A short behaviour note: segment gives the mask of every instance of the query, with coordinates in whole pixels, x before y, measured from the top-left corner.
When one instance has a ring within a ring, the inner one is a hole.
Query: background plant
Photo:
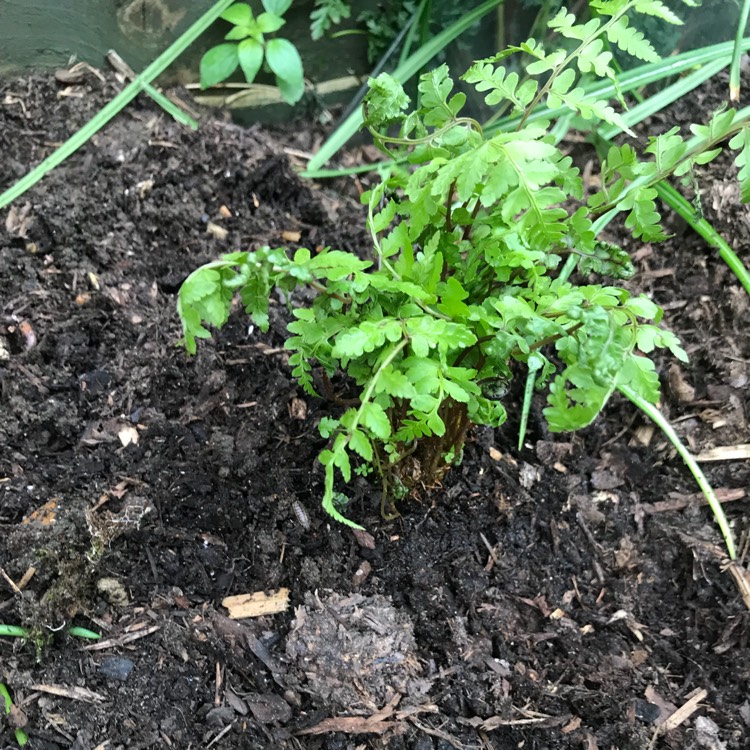
[[[336,505],[335,478],[376,471],[383,478],[384,499],[437,482],[460,457],[470,424],[501,426],[507,417],[502,398],[516,375],[533,372],[532,387],[548,389],[546,419],[552,431],[575,430],[591,424],[616,389],[641,406],[657,404],[660,381],[650,354],[662,347],[684,362],[686,355],[675,336],[659,326],[663,311],[651,300],[610,283],[594,283],[591,277],[628,278],[634,272],[626,252],[597,238],[594,223],[619,214],[635,239],[653,243],[665,237],[656,208],[656,184],[668,176],[689,177],[694,167],[714,159],[726,139],[737,151],[743,200],[750,198],[750,130],[733,109],[717,113],[707,125],[693,125],[693,139],[686,140],[674,129],[650,140],[640,156],[630,144],[610,147],[601,165],[600,189],[585,197],[580,172],[555,144],[554,121],[535,119],[537,107],[569,112],[592,123],[607,123],[630,133],[627,123],[609,101],[591,96],[579,85],[582,75],[617,83],[606,41],[647,62],[659,59],[651,43],[629,23],[628,13],[645,13],[674,24],[676,16],[657,0],[597,0],[591,4],[597,15],[581,25],[565,8],[549,20],[549,27],[572,46],[549,49],[532,39],[472,65],[462,79],[484,95],[487,105],[512,109],[515,125],[488,135],[474,119],[461,114],[465,102],[444,65],[420,77],[420,104],[414,111],[400,83],[385,74],[373,80],[364,107],[365,121],[380,148],[397,158],[406,153],[413,168],[397,170],[364,197],[373,248],[372,261],[332,249],[318,253],[267,248],[227,255],[191,274],[180,291],[179,306],[188,351],[195,351],[197,338],[211,335],[203,322],[220,327],[227,319],[236,292],[260,329],[268,328],[268,297],[277,285],[289,296],[299,284],[320,292],[309,307],[295,308],[287,345],[294,374],[307,392],[314,395],[313,365],[321,367],[325,385],[336,372],[345,372],[359,389],[357,404],[320,422],[321,435],[330,442],[318,457],[325,468],[324,509],[337,519],[350,524]],[[525,56],[525,78],[506,71],[503,62],[510,55]],[[576,269],[583,282],[570,281],[570,268]]]
[[[252,83],[264,64],[274,74],[277,85],[284,99],[290,104],[297,103],[304,93],[304,77],[302,61],[296,47],[288,39],[277,37],[266,38],[286,25],[284,15],[291,5],[292,0],[262,0],[264,11],[256,17],[249,4],[240,2],[232,5],[223,12],[220,17],[234,26],[225,36],[226,42],[213,47],[204,54],[200,63],[201,84],[204,89],[228,79],[239,67],[248,83]]]

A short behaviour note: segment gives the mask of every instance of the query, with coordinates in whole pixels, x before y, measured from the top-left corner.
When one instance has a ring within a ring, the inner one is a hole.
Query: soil
[[[223,252],[265,244],[327,245],[366,253],[358,180],[309,184],[294,173],[299,151],[311,149],[320,135],[312,125],[274,132],[206,119],[197,133],[182,129],[142,98],[4,213],[0,241],[0,574],[0,622],[30,627],[34,639],[0,639],[0,675],[20,710],[0,720],[2,746],[14,746],[12,723],[25,722],[31,748],[288,748],[541,749],[747,748],[750,735],[748,614],[731,577],[720,566],[721,539],[691,477],[669,446],[629,404],[614,398],[597,425],[574,435],[548,435],[535,408],[525,450],[517,452],[514,418],[503,430],[473,430],[463,463],[421,502],[403,502],[398,520],[382,520],[378,488],[361,479],[347,513],[367,526],[369,537],[334,523],[322,512],[317,423],[333,406],[304,396],[293,383],[284,353],[285,306],[276,300],[269,335],[251,329],[241,312],[191,359],[179,346],[176,292],[190,270]],[[682,368],[665,355],[658,362],[664,385],[663,407],[692,450],[747,443],[747,389],[750,355],[747,295],[707,245],[675,220],[673,239],[655,248],[628,244],[639,270],[630,286],[650,294],[666,309],[665,324],[680,335],[692,359]],[[0,184],[7,188],[91,116],[118,86],[90,75],[72,87],[41,75],[0,84]],[[701,175],[705,215],[747,260],[750,218],[739,202],[730,159],[711,164]],[[748,462],[704,463],[712,484],[723,492],[738,537],[747,511]],[[272,603],[281,599],[288,589],[289,609],[251,619],[230,620],[222,603],[226,596],[258,593]],[[720,79],[652,126],[702,120],[723,98],[727,81]],[[92,642],[66,634],[72,624],[98,631],[104,640]],[[663,719],[688,702],[684,721]]]

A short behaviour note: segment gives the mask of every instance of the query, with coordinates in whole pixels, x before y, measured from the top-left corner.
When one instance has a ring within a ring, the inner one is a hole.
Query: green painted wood
[[[141,70],[213,4],[211,0],[78,0],[62,3],[58,0],[1,0],[0,5],[0,70],[6,72],[66,66],[72,57],[97,66],[104,66],[104,57],[109,49],[116,49],[134,69]]]
[[[68,66],[71,59],[87,62],[97,67],[106,67],[105,54],[114,48],[133,69],[139,72],[213,4],[211,0],[77,0],[65,2],[58,0],[0,0],[0,71],[4,74]],[[278,35],[291,39],[298,47],[305,63],[305,74],[314,80],[324,80],[354,73],[365,73],[369,70],[366,58],[366,36],[350,36],[335,40],[310,41],[309,16],[314,0],[297,0],[286,16],[287,24]],[[221,41],[229,26],[220,23],[187,51],[173,68],[171,77],[184,82],[197,80],[199,59],[205,50]],[[354,16],[369,3],[356,0]],[[260,1],[250,3],[260,9]]]

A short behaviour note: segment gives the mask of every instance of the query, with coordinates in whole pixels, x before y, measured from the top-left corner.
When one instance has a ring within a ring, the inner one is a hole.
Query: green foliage
[[[5,715],[8,716],[17,711],[7,687],[4,683],[0,682],[0,699],[2,699],[2,709]],[[21,728],[14,728],[14,734],[16,742],[21,748],[28,743],[28,737],[25,731]]]
[[[371,81],[364,107],[366,124],[383,150],[408,157],[413,169],[397,171],[363,196],[372,243],[372,261],[326,248],[316,255],[299,249],[292,259],[282,248],[230,254],[197,270],[185,282],[178,297],[186,348],[195,353],[197,340],[226,321],[235,291],[260,329],[268,328],[268,296],[278,286],[289,299],[299,285],[319,291],[310,305],[294,308],[287,344],[294,375],[308,394],[316,395],[314,370],[346,374],[360,394],[356,404],[319,424],[327,446],[318,457],[325,468],[324,508],[336,519],[349,524],[336,503],[336,476],[350,482],[352,472],[374,469],[395,486],[435,482],[449,462],[458,460],[470,423],[499,426],[507,419],[501,400],[509,382],[520,373],[532,372],[529,388],[548,389],[547,421],[552,430],[575,430],[592,423],[616,389],[625,390],[647,404],[659,401],[659,378],[651,354],[664,348],[683,361],[687,356],[674,335],[658,326],[663,312],[653,301],[612,284],[634,274],[629,258],[622,248],[597,240],[593,222],[603,214],[619,213],[635,239],[650,242],[663,238],[654,185],[671,174],[690,179],[692,167],[716,157],[718,145],[731,136],[746,200],[750,181],[750,138],[732,109],[717,113],[707,125],[692,127],[694,138],[686,142],[675,129],[650,140],[640,155],[630,144],[611,147],[602,163],[598,190],[586,197],[577,167],[556,145],[550,131],[555,123],[530,121],[531,112],[542,102],[585,116],[593,123],[618,123],[620,116],[609,102],[585,97],[579,77],[615,78],[603,39],[647,60],[655,54],[647,40],[627,26],[628,13],[639,12],[676,22],[659,0],[595,0],[596,18],[578,26],[569,10],[560,10],[549,26],[574,46],[547,51],[533,39],[472,66],[462,79],[485,95],[489,105],[512,108],[521,117],[517,129],[486,135],[476,121],[461,114],[466,97],[455,89],[446,65],[427,72],[419,80],[420,105],[415,110],[400,84],[386,73]],[[501,62],[512,53],[526,60],[526,78],[505,71]],[[575,284],[560,272],[563,259],[575,258],[581,282]]]
[[[351,7],[348,0],[315,0],[315,5],[310,15],[311,25],[311,36],[313,40],[321,39],[332,26],[340,23],[342,20],[347,19],[351,16]]]
[[[295,104],[304,94],[304,78],[302,61],[296,47],[286,39],[276,37],[267,39],[268,34],[273,34],[283,27],[286,22],[283,16],[291,5],[291,0],[262,0],[264,11],[256,17],[248,3],[239,2],[234,4],[220,15],[234,27],[225,35],[226,42],[209,49],[203,56],[200,63],[201,86],[205,88],[216,85],[230,77],[239,67],[248,83],[253,82],[264,63],[274,75],[281,94],[287,103]]]

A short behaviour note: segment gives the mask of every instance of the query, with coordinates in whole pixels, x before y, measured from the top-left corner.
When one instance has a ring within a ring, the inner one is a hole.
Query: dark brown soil
[[[191,269],[225,251],[288,239],[367,252],[355,181],[309,185],[297,178],[285,146],[309,149],[314,135],[303,127],[293,137],[206,121],[197,134],[182,129],[141,100],[4,214],[0,242],[0,345],[0,621],[32,628],[40,644],[0,638],[0,677],[25,715],[31,748],[407,748],[441,750],[451,748],[633,750],[648,748],[748,748],[750,732],[748,615],[732,580],[700,542],[720,548],[722,542],[690,476],[665,442],[627,403],[614,399],[597,425],[576,436],[549,436],[537,418],[522,454],[514,451],[516,420],[500,431],[473,431],[463,463],[430,498],[403,506],[400,520],[381,520],[377,487],[359,483],[348,513],[368,526],[371,546],[322,513],[317,421],[333,407],[304,397],[292,381],[283,351],[285,308],[274,306],[271,333],[260,336],[240,313],[191,360],[180,347],[175,292]],[[675,222],[675,238],[657,248],[629,246],[640,270],[632,285],[653,295],[692,356],[689,366],[677,369],[668,357],[659,362],[665,385],[664,408],[694,451],[749,442],[746,419],[750,353],[748,297],[706,244]],[[6,188],[83,123],[115,90],[94,77],[66,92],[51,77],[14,80],[0,84],[0,185]],[[705,213],[748,262],[750,219],[737,200],[733,169],[726,160],[703,175]],[[226,596],[289,589],[290,610],[252,620],[229,621],[221,602]],[[743,495],[750,473],[746,460],[705,464],[714,486]],[[727,89],[722,81],[681,108],[680,122],[708,113]],[[679,726],[653,737],[664,717],[704,689],[698,708]],[[97,651],[64,631],[73,624],[100,631],[110,645]],[[742,498],[726,506],[738,536],[749,504]],[[0,740],[12,747],[13,730],[0,718]],[[223,240],[208,232],[212,224],[228,230]]]

